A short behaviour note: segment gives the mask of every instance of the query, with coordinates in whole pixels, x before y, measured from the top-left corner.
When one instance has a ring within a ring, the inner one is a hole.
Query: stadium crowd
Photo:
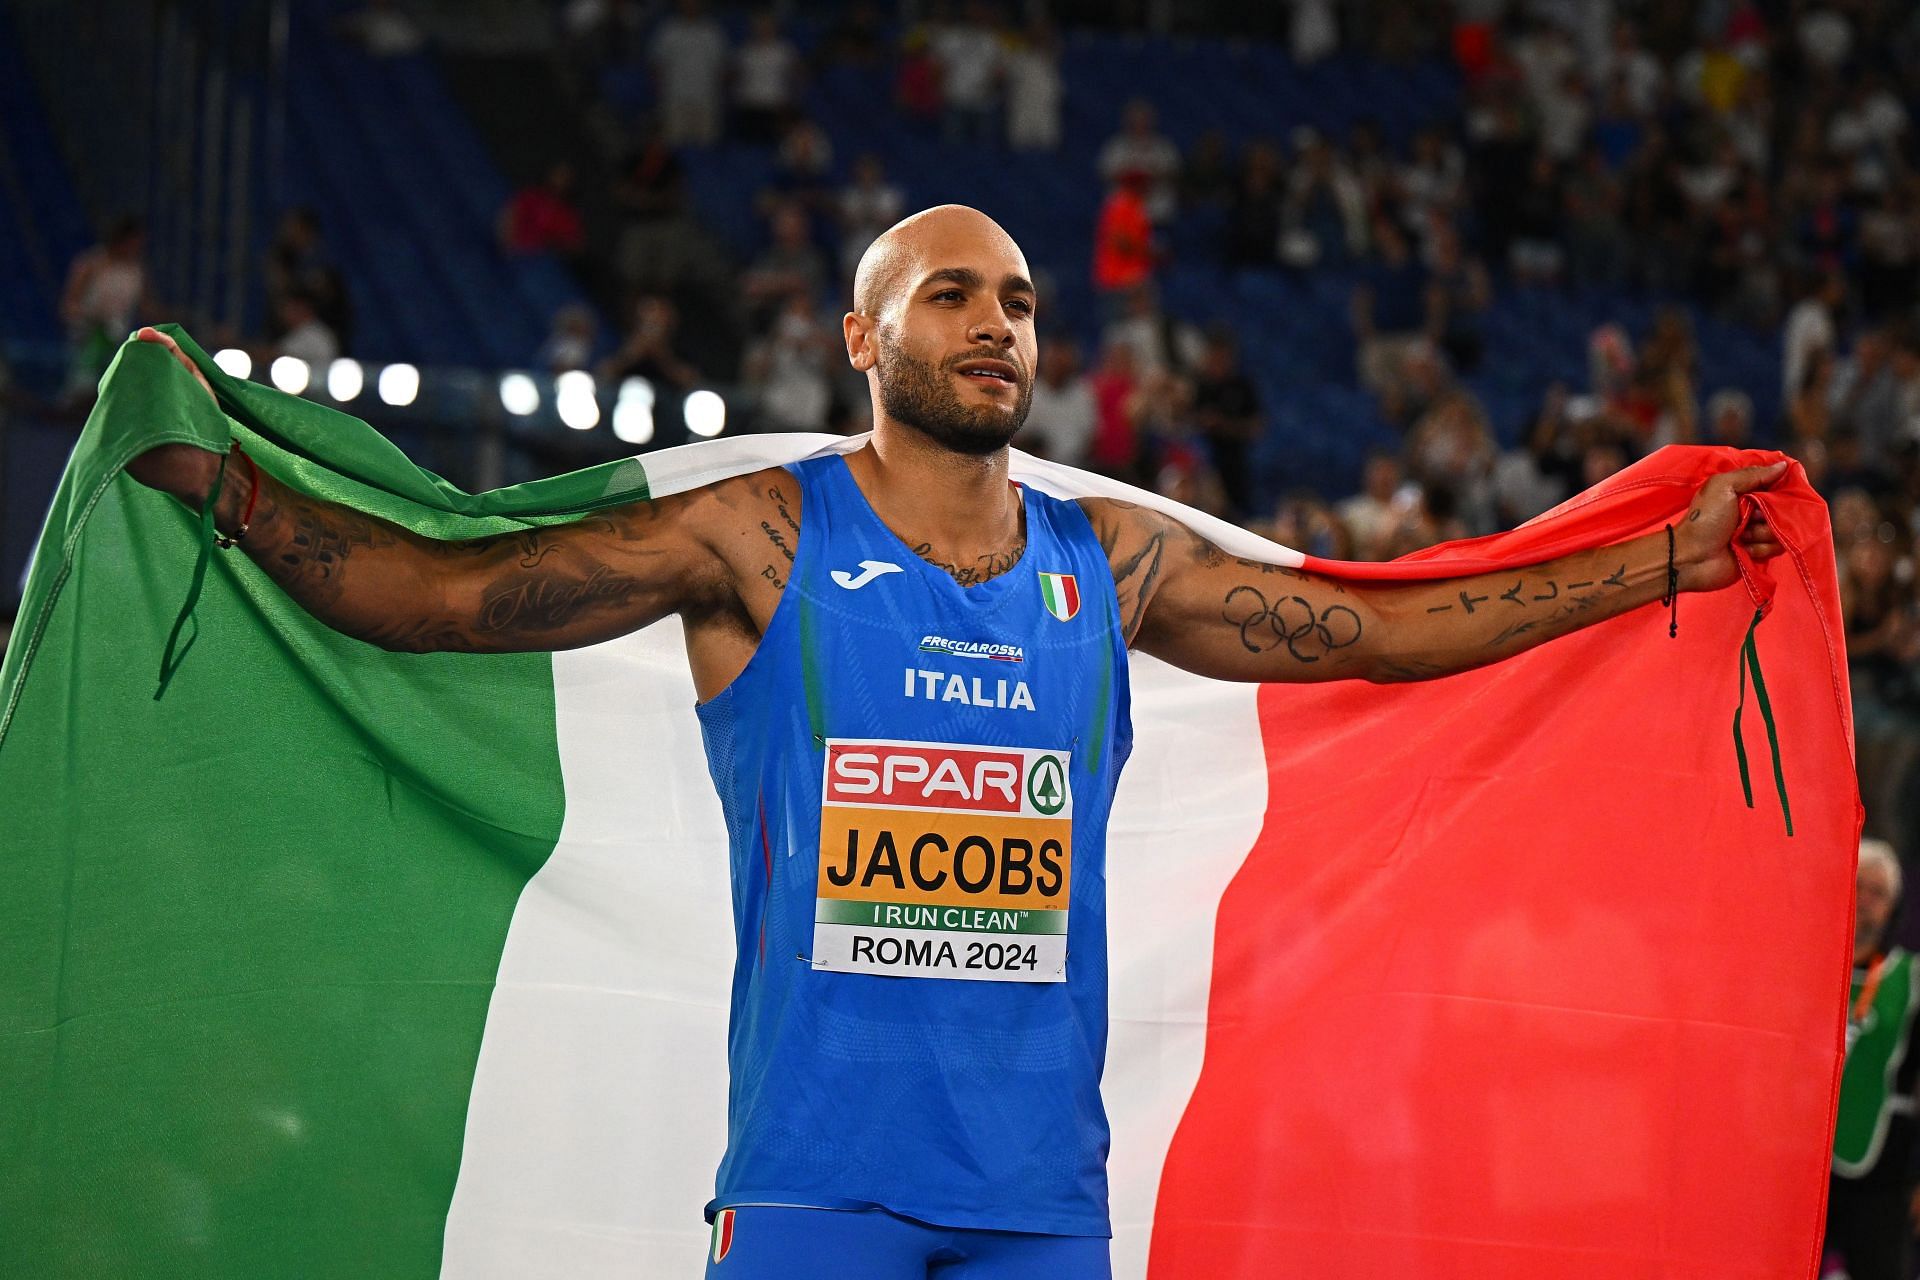
[[[1667,443],[1771,444],[1793,453],[1831,505],[1869,806],[1893,829],[1920,833],[1920,586],[1913,552],[1920,525],[1920,157],[1911,115],[1920,87],[1920,11],[1897,0],[1714,0],[1688,5],[1522,0],[1300,0],[1267,21],[1303,65],[1345,53],[1404,63],[1444,59],[1461,84],[1461,115],[1397,144],[1367,119],[1335,137],[1302,124],[1238,142],[1210,132],[1184,148],[1160,131],[1150,85],[1125,109],[1085,177],[1105,191],[1084,262],[1096,314],[1043,316],[1043,353],[1023,448],[1149,485],[1318,555],[1372,560],[1512,526]],[[741,387],[764,429],[860,431],[867,390],[841,357],[839,325],[853,265],[873,237],[916,204],[876,154],[841,155],[806,107],[808,78],[851,65],[887,82],[896,109],[935,138],[979,152],[1055,150],[1069,103],[1058,32],[991,0],[915,5],[901,22],[862,2],[836,9],[803,39],[773,10],[730,25],[696,0],[565,0],[554,8],[562,49],[589,91],[608,66],[644,67],[654,94],[603,190],[589,191],[559,153],[499,211],[501,250],[562,260],[620,332],[604,339],[594,308],[568,307],[533,360],[550,372],[579,368],[686,389],[715,379]],[[1246,364],[1263,359],[1214,316],[1169,310],[1158,288],[1179,244],[1230,272],[1350,278],[1351,372],[1400,441],[1367,457],[1357,493],[1316,492],[1263,478],[1253,459],[1272,417]],[[1499,294],[1617,295],[1662,301],[1645,332],[1602,323],[1587,338],[1585,378],[1548,386],[1528,425],[1497,430],[1473,378],[1506,358],[1482,323]],[[266,265],[273,344],[318,353],[352,348],[346,290],[312,215],[290,213]],[[689,193],[689,153],[727,147],[764,149],[774,176],[755,199],[764,233],[757,252],[730,255]],[[1778,386],[1702,385],[1697,316],[1777,334]]]

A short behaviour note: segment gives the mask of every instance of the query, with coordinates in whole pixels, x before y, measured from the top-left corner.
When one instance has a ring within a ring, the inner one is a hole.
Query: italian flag
[[[223,373],[179,334],[221,396],[217,410],[159,346],[121,352],[50,511],[0,685],[0,1274],[26,1277],[627,1277],[695,1274],[717,1242],[701,1215],[723,1144],[731,932],[726,847],[675,625],[551,656],[390,655],[319,627],[238,553],[214,554],[175,644],[192,644],[158,701],[156,674],[204,549],[198,517],[120,474],[129,457],[163,440],[243,446],[285,481],[444,538],[546,524],[854,442],[802,435],[722,439],[475,496],[418,469],[364,423]],[[1249,686],[1211,682],[1135,657],[1136,750],[1115,803],[1108,860],[1113,1033],[1107,1067],[1115,1268],[1120,1277],[1733,1278],[1813,1275],[1842,1047],[1858,807],[1834,566],[1825,510],[1798,472],[1754,500],[1789,550],[1730,590],[1680,600],[1677,640],[1659,608],[1626,615],[1490,668],[1414,685]],[[1172,511],[1234,553],[1360,581],[1400,581],[1509,568],[1662,528],[1708,475],[1759,456],[1668,449],[1518,530],[1378,566],[1318,562],[1113,482],[1015,455],[1015,478],[1064,497],[1106,492]]]

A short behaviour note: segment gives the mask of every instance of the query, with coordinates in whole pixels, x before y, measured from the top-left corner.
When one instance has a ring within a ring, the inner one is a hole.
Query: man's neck
[[[928,543],[939,558],[964,563],[1002,551],[1020,539],[1022,508],[1008,480],[1009,454],[1006,448],[984,455],[967,454],[940,446],[912,429],[888,423],[875,433],[869,445],[847,456],[848,465],[877,516],[911,547]]]

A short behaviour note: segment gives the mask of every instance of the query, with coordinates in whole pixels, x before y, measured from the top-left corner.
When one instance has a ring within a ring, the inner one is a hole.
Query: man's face
[[[1025,421],[1031,404],[1037,345],[1034,329],[1034,294],[1020,251],[1002,237],[960,229],[932,236],[907,268],[895,299],[886,306],[873,332],[881,407],[889,417],[958,452],[985,456],[1006,446]]]
[[[1877,862],[1867,861],[1860,864],[1857,874],[1856,899],[1855,946],[1857,951],[1877,943],[1891,916],[1896,900],[1892,874],[1887,867]]]

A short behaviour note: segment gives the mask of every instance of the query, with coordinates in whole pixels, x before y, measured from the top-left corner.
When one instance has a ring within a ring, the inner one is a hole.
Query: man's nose
[[[969,340],[976,343],[1011,346],[1013,341],[1013,330],[1004,317],[1000,315],[996,312],[982,314],[974,319],[969,328]]]

